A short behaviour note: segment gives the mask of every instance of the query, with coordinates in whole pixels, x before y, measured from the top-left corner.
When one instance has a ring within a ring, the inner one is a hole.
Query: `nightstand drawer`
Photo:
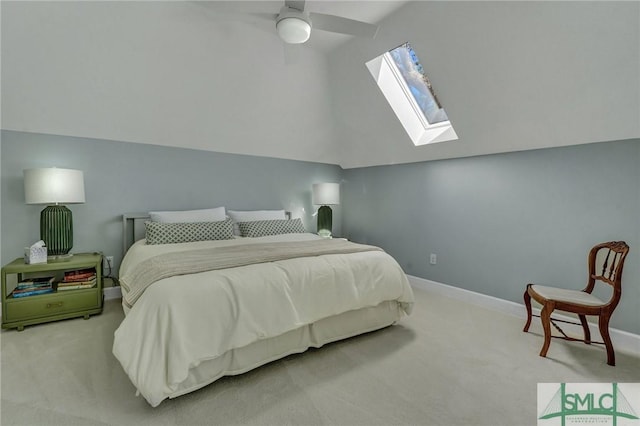
[[[7,322],[17,321],[36,318],[87,310],[100,307],[100,299],[98,289],[94,288],[83,290],[73,290],[53,295],[30,296],[20,300],[17,299],[7,300],[6,307],[6,318]]]

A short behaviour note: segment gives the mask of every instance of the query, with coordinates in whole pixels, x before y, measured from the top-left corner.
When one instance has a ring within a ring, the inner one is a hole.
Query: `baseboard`
[[[520,318],[526,320],[526,309],[524,305],[514,302],[505,300],[464,289],[414,276],[408,275],[409,282],[414,287],[479,306],[492,310]],[[610,335],[616,351],[624,352],[636,356],[640,356],[640,335],[635,334],[614,328],[610,328]],[[575,317],[554,314],[554,317],[563,320],[576,321]],[[590,323],[591,332],[593,336],[600,336],[597,325]],[[533,307],[533,314],[540,315],[540,308]]]
[[[104,299],[106,300],[117,299],[122,297],[121,289],[118,285],[114,287],[109,287],[103,288]]]

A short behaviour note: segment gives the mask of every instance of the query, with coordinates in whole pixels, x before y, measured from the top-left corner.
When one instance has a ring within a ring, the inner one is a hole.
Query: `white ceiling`
[[[463,157],[601,142],[640,138],[640,2],[504,2],[500,1],[434,2],[417,2],[409,3],[385,19],[375,40],[367,42],[355,38],[329,54],[330,78],[336,140],[346,141],[340,165],[347,168]],[[455,129],[460,140],[414,147],[371,78],[361,73],[360,64],[405,41],[410,41]]]
[[[275,33],[275,18],[285,1],[259,1],[259,2],[243,0],[244,1],[207,1],[193,2],[214,21],[235,21],[249,23],[260,26]],[[378,24],[383,18],[407,3],[407,0],[375,1],[346,1],[324,0],[308,0],[305,4],[305,11],[334,15],[369,23]],[[317,30],[313,30],[309,41],[304,44],[304,48],[309,48],[326,53],[353,38],[352,36]]]
[[[282,2],[241,1],[231,2],[24,2],[1,1],[2,26],[2,129],[122,141],[329,163],[349,167],[402,163],[640,137],[640,2],[457,2],[308,1],[306,9],[379,24],[381,29],[374,41],[316,31],[300,49],[286,49],[274,30],[276,25],[259,14],[276,14]],[[406,41],[412,42],[461,140],[414,148],[368,73],[364,62]]]

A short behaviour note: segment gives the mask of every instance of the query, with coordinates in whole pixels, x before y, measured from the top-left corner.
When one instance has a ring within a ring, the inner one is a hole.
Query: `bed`
[[[390,326],[412,310],[413,294],[403,270],[393,258],[377,247],[352,243],[342,239],[328,240],[303,231],[268,235],[160,244],[149,244],[150,239],[141,238],[129,247],[119,269],[125,317],[115,333],[113,352],[139,393],[155,408],[166,398],[174,398],[205,386],[224,376],[240,374],[272,361],[335,341]],[[145,221],[145,214],[124,216],[123,223]]]

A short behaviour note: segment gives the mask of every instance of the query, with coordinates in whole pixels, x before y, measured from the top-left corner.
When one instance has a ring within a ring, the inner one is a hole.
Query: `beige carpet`
[[[24,332],[6,331],[1,332],[1,425],[10,425],[292,425],[536,425],[536,383],[541,382],[640,382],[640,359],[617,352],[617,367],[606,366],[603,347],[553,340],[547,359],[537,356],[542,342],[538,319],[529,334],[522,333],[523,320],[416,289],[415,313],[392,327],[289,357],[240,376],[225,378],[203,389],[152,408],[140,397],[135,397],[135,390],[111,353],[113,334],[123,316],[119,301],[107,301],[104,313],[87,321],[78,319],[27,327]]]

